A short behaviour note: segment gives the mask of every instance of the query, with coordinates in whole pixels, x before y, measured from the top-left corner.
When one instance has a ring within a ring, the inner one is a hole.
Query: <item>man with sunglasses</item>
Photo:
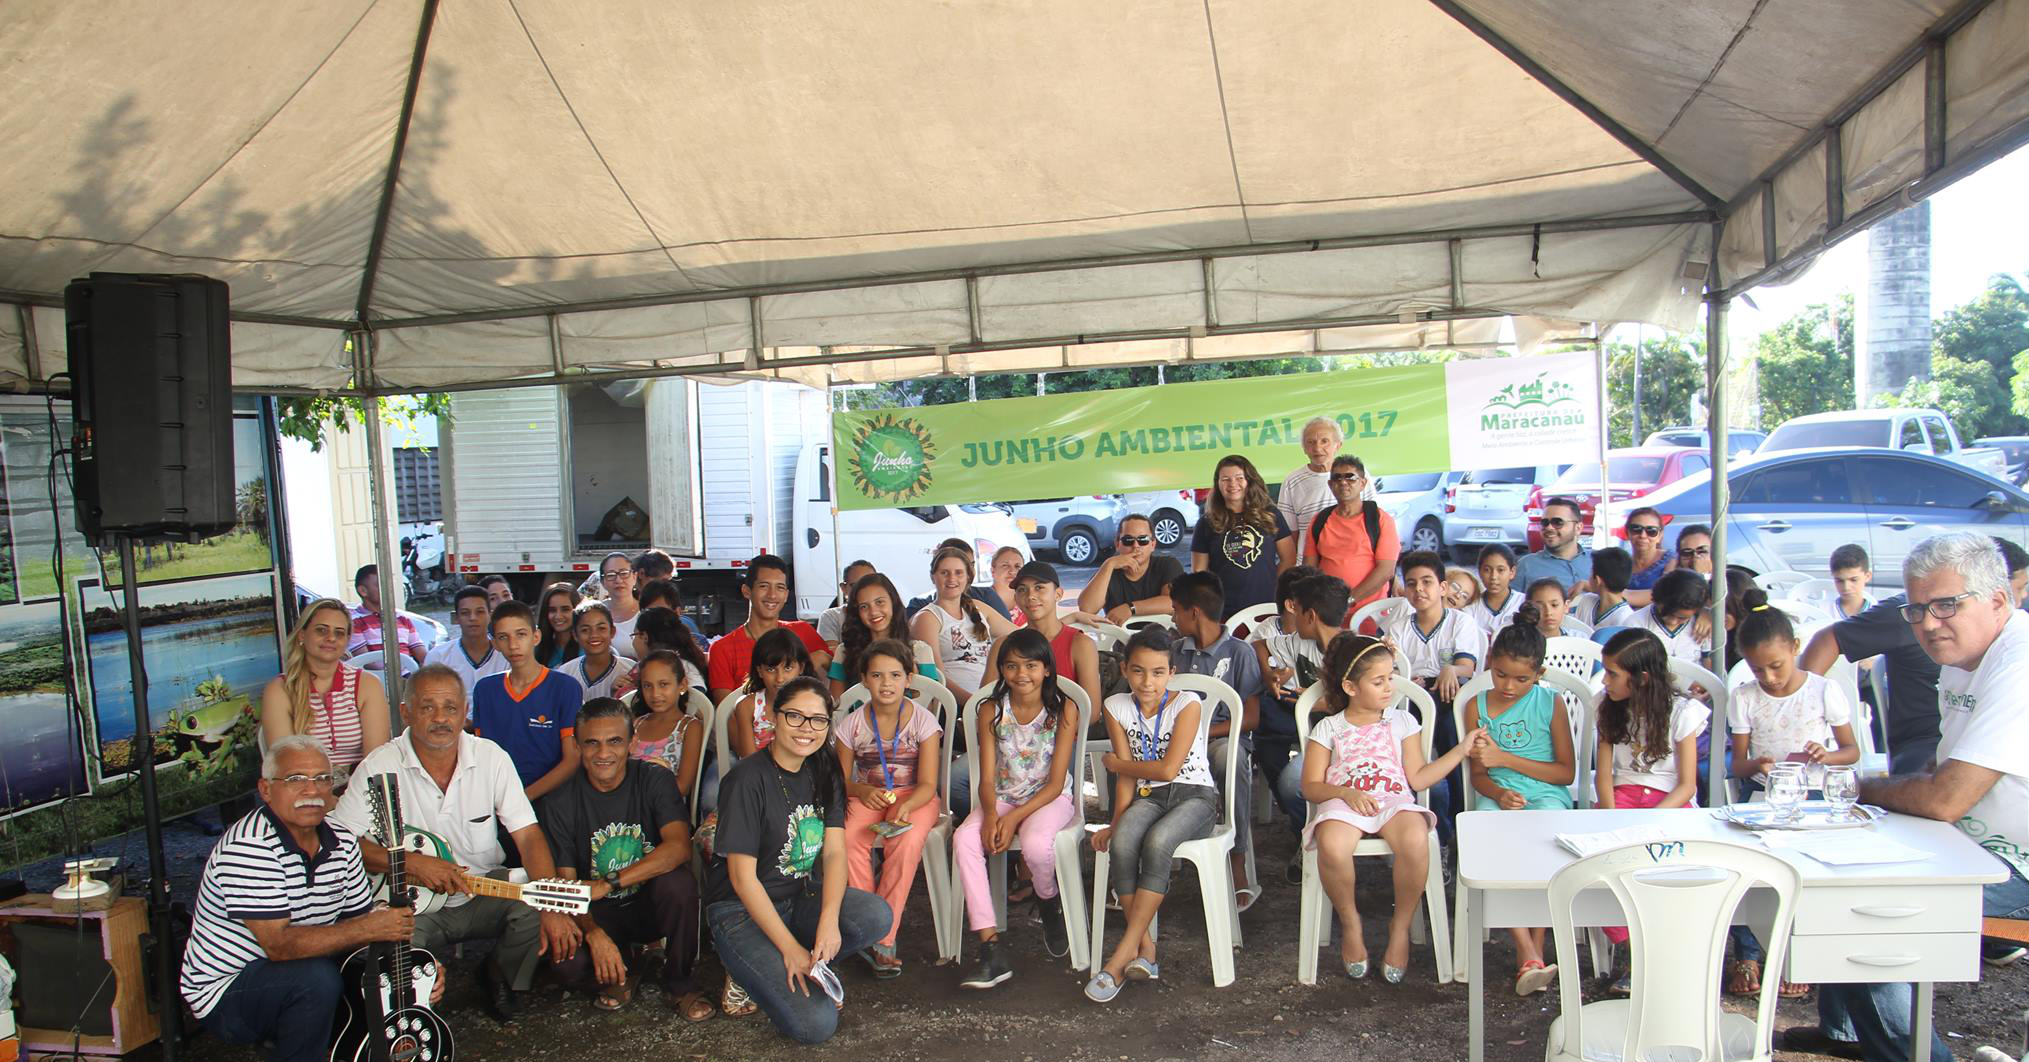
[[[1555,579],[1570,595],[1592,580],[1592,556],[1580,540],[1582,517],[1578,503],[1571,498],[1559,496],[1547,500],[1542,507],[1541,529],[1543,549],[1520,558],[1512,585],[1525,588],[1544,578]]]
[[[1337,504],[1316,514],[1305,533],[1311,560],[1323,573],[1338,577],[1350,587],[1354,611],[1387,595],[1401,550],[1401,541],[1393,517],[1366,496],[1368,477],[1363,463],[1357,456],[1342,454],[1332,459],[1328,484]]]
[[[1898,611],[1926,655],[1940,667],[1937,705],[1941,720],[1935,768],[1888,779],[1868,778],[1861,783],[1860,800],[1896,812],[1952,823],[2009,866],[2008,879],[1983,887],[1984,917],[2029,918],[2029,692],[2029,616],[2019,611],[2001,551],[1992,538],[1974,533],[1953,533],[1926,539],[1911,550],[1902,567],[1907,600]],[[1912,1024],[1913,990],[1906,984],[1820,985],[1820,1028],[1791,1029],[1781,1040],[1785,1048],[1881,1062],[1906,1059]],[[1932,1031],[1932,1057],[1951,1058],[1946,1043]]]
[[[1151,520],[1146,514],[1135,513],[1121,518],[1115,552],[1103,562],[1079,597],[1079,609],[1117,624],[1135,616],[1168,615],[1172,610],[1169,594],[1170,583],[1183,573],[1180,563],[1172,556],[1156,553]]]

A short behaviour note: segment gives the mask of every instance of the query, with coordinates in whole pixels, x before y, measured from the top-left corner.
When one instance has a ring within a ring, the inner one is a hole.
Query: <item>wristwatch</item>
[[[622,888],[620,877],[621,871],[617,868],[609,871],[603,875],[603,880],[608,884],[610,888],[616,891]]]

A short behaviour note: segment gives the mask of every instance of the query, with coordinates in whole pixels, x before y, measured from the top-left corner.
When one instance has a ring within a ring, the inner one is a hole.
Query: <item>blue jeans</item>
[[[965,757],[961,754],[954,757],[949,764],[950,782],[948,806],[954,822],[963,822],[971,811],[972,789],[969,766]]]
[[[1906,984],[1832,984],[1819,986],[1820,1029],[1831,1039],[1859,1043],[1867,1062],[1906,1062],[1912,1030],[1913,986]],[[2009,880],[1983,888],[1983,915],[1988,917],[2029,918],[2029,883],[2018,873],[2011,873]],[[1944,1040],[1933,1030],[1931,1052],[1935,1062],[1951,1062],[1952,1055]]]
[[[1260,699],[1257,726],[1252,733],[1251,757],[1256,771],[1274,784],[1274,796],[1287,817],[1292,835],[1300,834],[1308,810],[1299,793],[1292,796],[1280,782],[1285,769],[1291,762],[1301,763],[1300,750],[1295,748],[1295,723],[1291,702],[1264,693]],[[1293,762],[1292,752],[1299,753]]]
[[[1124,904],[1137,890],[1167,895],[1177,847],[1184,842],[1209,837],[1217,825],[1221,809],[1216,788],[1209,786],[1172,783],[1154,788],[1148,797],[1133,797],[1130,806],[1119,815],[1109,843],[1109,874],[1112,887]]]
[[[210,1012],[200,1019],[204,1029],[220,1040],[238,1045],[273,1041],[269,1062],[324,1062],[329,1054],[333,1020],[340,1000],[341,980],[337,961],[329,956],[280,962],[257,959],[241,970]]]
[[[717,950],[728,973],[747,992],[780,1032],[808,1045],[827,1041],[837,1030],[839,1010],[813,982],[807,995],[790,987],[782,953],[757,924],[740,899],[714,902],[705,913]],[[877,895],[848,887],[839,906],[838,925],[841,940],[839,957],[850,956],[879,941],[893,923],[893,910]],[[817,891],[807,890],[793,898],[775,903],[775,911],[793,936],[806,948],[814,943],[823,900]]]

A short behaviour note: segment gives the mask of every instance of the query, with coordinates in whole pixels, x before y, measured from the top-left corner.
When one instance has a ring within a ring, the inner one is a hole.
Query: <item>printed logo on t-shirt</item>
[[[1533,735],[1527,719],[1496,719],[1491,721],[1491,733],[1497,743],[1504,749],[1513,750],[1525,747],[1531,742]]]
[[[554,722],[546,714],[540,713],[535,716],[528,719],[528,724],[533,727],[542,728],[550,728],[554,726]]]
[[[1969,692],[1959,693],[1940,689],[1940,708],[1971,714],[1976,709],[1978,701],[1976,696]]]
[[[778,856],[777,871],[786,878],[797,879],[807,878],[823,847],[825,824],[813,804],[799,804],[789,812],[783,846]]]
[[[1229,671],[1232,662],[1230,658],[1221,658],[1215,664],[1211,677],[1221,681],[1224,681]]]
[[[1993,831],[1985,821],[1969,814],[1958,821],[1957,826],[1965,835],[2014,867],[2019,872],[2029,876],[2029,850],[2025,850],[2020,844]]]
[[[1348,781],[1350,786],[1362,792],[1375,795],[1388,794],[1399,794],[1405,791],[1402,786],[1391,777],[1386,764],[1374,759],[1361,759],[1354,764]]]
[[[607,874],[629,866],[645,857],[655,846],[647,837],[639,824],[630,822],[613,822],[595,830],[590,839],[591,862],[594,878],[604,878]],[[633,895],[637,887],[614,888],[608,898],[619,899]]]
[[[1260,529],[1248,524],[1243,524],[1228,531],[1222,536],[1221,549],[1228,562],[1236,568],[1251,569],[1260,558],[1265,547],[1266,537]]]

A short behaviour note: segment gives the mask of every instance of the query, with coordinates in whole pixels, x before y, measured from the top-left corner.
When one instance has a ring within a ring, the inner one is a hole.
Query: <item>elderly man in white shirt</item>
[[[1317,514],[1338,504],[1329,486],[1329,475],[1332,458],[1337,455],[1345,440],[1337,422],[1330,417],[1320,416],[1308,421],[1303,430],[1300,442],[1309,462],[1287,474],[1279,487],[1276,504],[1287,525],[1297,538],[1297,564],[1316,564],[1316,547],[1309,539],[1308,531]]]
[[[1984,915],[2005,918],[2029,918],[2029,615],[2014,607],[2007,567],[1992,537],[1957,532],[1919,542],[1903,563],[1908,602],[1901,610],[1925,652],[1942,667],[1938,685],[1941,735],[1933,771],[1863,781],[1860,799],[1893,811],[1952,823],[2009,866],[2009,879],[1984,888]],[[1906,1060],[1911,1028],[1912,986],[1901,984],[1832,984],[1819,986],[1821,1028],[1791,1029],[1782,1046],[1878,1062]],[[1950,1059],[1948,1045],[1933,1032],[1932,1058]]]

